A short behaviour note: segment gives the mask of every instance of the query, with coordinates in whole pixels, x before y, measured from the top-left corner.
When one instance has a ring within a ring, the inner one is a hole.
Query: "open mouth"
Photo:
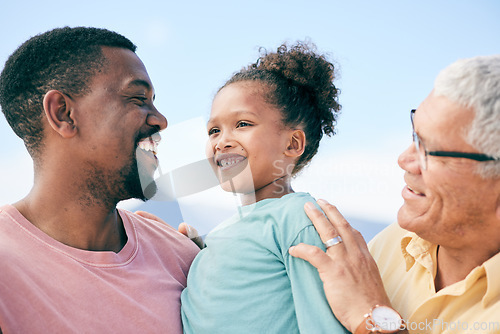
[[[407,184],[407,187],[410,191],[411,192],[417,195],[421,196],[425,196],[426,195],[413,189],[409,186]]]
[[[241,162],[247,159],[246,158],[246,157],[236,154],[221,154],[215,158],[215,162],[218,167],[222,170],[230,169],[231,168],[237,165]]]
[[[246,160],[246,157],[242,156],[242,155],[231,153],[224,153],[217,156],[216,156],[214,160],[216,165],[220,168],[221,171],[232,168],[233,167],[237,165],[241,162]]]
[[[156,133],[152,135],[139,141],[138,146],[141,149],[147,152],[152,152],[155,157],[156,157],[158,146],[161,140],[161,137],[159,133]]]

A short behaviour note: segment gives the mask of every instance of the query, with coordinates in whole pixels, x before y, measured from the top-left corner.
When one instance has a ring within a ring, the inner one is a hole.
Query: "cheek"
[[[425,180],[426,184],[431,185],[426,190],[426,195],[430,205],[438,207],[442,210],[446,207],[453,207],[457,201],[460,195],[460,191],[458,186],[456,182],[450,182],[444,177],[439,178],[435,178],[430,178]]]
[[[209,139],[206,143],[205,150],[205,154],[208,159],[210,159],[214,157],[214,153],[213,146],[210,140]]]

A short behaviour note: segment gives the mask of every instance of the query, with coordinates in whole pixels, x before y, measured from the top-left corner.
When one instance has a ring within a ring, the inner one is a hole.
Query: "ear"
[[[304,153],[306,142],[306,138],[305,134],[303,130],[302,130],[297,129],[292,131],[290,136],[288,145],[286,151],[284,152],[285,156],[291,157],[295,158],[300,156]]]
[[[50,90],[45,95],[43,101],[44,112],[52,129],[64,138],[71,138],[77,133],[76,123],[73,118],[72,109],[72,101],[69,96],[57,90]]]

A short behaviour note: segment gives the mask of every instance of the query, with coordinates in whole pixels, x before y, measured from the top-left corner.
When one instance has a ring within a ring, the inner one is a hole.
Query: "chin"
[[[415,220],[416,216],[410,212],[409,208],[404,203],[403,205],[399,210],[397,216],[397,220],[400,227],[409,231],[413,232],[411,228],[412,222]]]
[[[428,224],[423,214],[418,213],[412,210],[405,205],[403,205],[398,212],[397,219],[399,226],[407,231],[415,233],[421,237],[422,237],[429,232],[431,232],[432,224]]]
[[[157,193],[158,189],[156,182],[152,181],[150,184],[143,188],[142,195],[139,199],[143,201],[146,201],[150,199]]]
[[[240,171],[235,172],[235,170],[231,171],[227,171],[221,172],[219,170],[218,176],[219,182],[222,189],[227,192],[239,193],[241,194],[253,192],[255,191],[255,189],[252,175],[249,169],[245,169],[244,171]]]
[[[225,191],[240,194],[244,194],[251,193],[255,192],[255,188],[253,187],[253,183],[249,184],[246,182],[238,182],[238,180],[233,179],[223,182],[220,183],[221,188]]]
[[[155,182],[153,177],[146,177],[144,173],[141,174],[138,170],[134,164],[124,178],[126,197],[125,199],[135,198],[144,201],[152,198],[156,194],[157,190],[157,186]]]

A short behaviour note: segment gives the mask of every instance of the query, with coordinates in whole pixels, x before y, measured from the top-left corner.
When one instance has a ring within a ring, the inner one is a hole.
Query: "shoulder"
[[[155,220],[145,218],[129,211],[121,209],[119,211],[123,219],[128,219],[131,225],[136,232],[138,237],[138,242],[144,245],[147,243],[149,246],[161,249],[168,248],[169,251],[181,254],[185,257],[192,258],[199,252],[199,248],[188,238],[169,225]]]
[[[278,199],[273,200],[264,206],[261,207],[259,211],[262,216],[270,217],[274,225],[281,226],[286,225],[288,231],[299,230],[309,226],[313,226],[312,223],[307,216],[304,210],[304,205],[308,202],[316,203],[316,201],[310,194],[300,192],[298,193],[288,194]]]
[[[301,192],[294,193],[288,194],[272,202],[273,209],[284,214],[291,215],[299,214],[300,216],[305,217],[306,215],[304,210],[304,206],[307,202],[311,202],[316,203],[316,199],[307,193]]]
[[[386,247],[390,247],[393,245],[399,245],[402,239],[405,235],[409,233],[409,232],[400,227],[397,222],[389,225],[376,235],[369,243],[370,249],[377,249]]]
[[[287,250],[289,246],[303,242],[318,246],[322,244],[318,234],[315,229],[311,221],[306,214],[304,210],[304,205],[308,202],[312,202],[319,208],[314,197],[307,193],[293,193],[283,197],[273,203],[273,220],[274,230],[280,244],[285,246]]]
[[[383,230],[374,237],[368,244],[370,252],[378,264],[380,261],[387,260],[395,256],[402,256],[401,247],[401,242],[404,236],[408,234],[409,232],[400,227],[397,222],[390,225]]]
[[[11,205],[0,206],[0,255],[4,255],[11,252],[16,252],[16,249],[26,243],[32,241],[33,236],[29,233],[27,228],[31,226],[26,226],[25,218]]]

